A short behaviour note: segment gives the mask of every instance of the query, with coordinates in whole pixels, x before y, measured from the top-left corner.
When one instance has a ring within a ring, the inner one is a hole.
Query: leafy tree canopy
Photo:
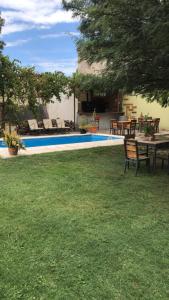
[[[169,0],[74,0],[63,0],[63,4],[66,10],[73,10],[74,16],[79,16],[81,20],[80,27],[81,37],[77,43],[79,54],[81,59],[86,59],[89,63],[105,60],[107,61],[107,68],[106,72],[111,79],[114,87],[122,88],[127,92],[135,92],[147,97],[149,101],[157,100],[163,106],[169,105]]]
[[[1,31],[3,24],[4,26],[4,21],[1,16],[1,13],[0,16],[0,33],[1,35]],[[1,53],[1,52],[3,48],[4,44],[3,41],[0,41],[0,55]]]
[[[65,76],[64,73],[60,72],[56,72],[52,73],[50,72],[47,72],[37,75],[38,83],[38,95],[41,100],[45,103],[50,102],[54,96],[58,99],[57,100],[61,101],[61,96],[62,94],[66,94],[69,95],[68,86],[69,81],[68,77]]]
[[[67,88],[68,82],[68,78],[64,74],[60,72],[50,73],[42,73],[40,74],[36,73],[35,69],[31,67],[25,67],[21,66],[20,62],[16,60],[11,61],[7,56],[0,55],[0,87],[1,109],[2,123],[8,120],[15,121],[17,120],[17,116],[21,106],[27,106],[30,110],[36,114],[36,112],[39,106],[39,102],[45,104],[51,101],[54,95],[60,102],[61,98],[61,93],[68,93]]]
[[[84,91],[89,91],[96,90],[99,92],[114,92],[115,90],[113,89],[112,82],[111,78],[107,77],[106,74],[95,75],[89,74],[83,74],[76,72],[69,79],[69,88],[70,92],[74,92],[76,94],[77,98],[79,94]]]

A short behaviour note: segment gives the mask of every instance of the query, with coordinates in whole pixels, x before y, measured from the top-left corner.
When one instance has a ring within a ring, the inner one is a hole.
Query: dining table
[[[131,123],[133,121],[131,120],[122,120],[118,121],[115,119],[110,119],[110,125],[113,121],[117,121],[118,125],[120,125],[121,133],[124,134],[124,131],[126,127],[126,125]]]
[[[152,167],[154,171],[156,168],[157,152],[162,149],[168,149],[169,151],[169,139],[165,139],[153,140],[155,141],[148,140],[141,138],[140,139],[139,137],[135,139],[137,140],[139,145],[146,146],[147,148],[147,150],[148,154],[151,148],[153,160],[153,164]]]

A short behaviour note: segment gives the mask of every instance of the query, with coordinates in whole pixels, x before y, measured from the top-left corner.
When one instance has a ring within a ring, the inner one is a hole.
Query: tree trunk
[[[4,131],[5,127],[5,100],[3,95],[2,99],[2,103],[1,108],[2,106],[1,113],[1,127]]]
[[[74,132],[76,128],[76,102],[75,89],[74,91]]]

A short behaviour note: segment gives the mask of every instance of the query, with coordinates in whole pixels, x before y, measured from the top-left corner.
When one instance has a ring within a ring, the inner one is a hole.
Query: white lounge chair
[[[47,130],[56,130],[56,127],[53,127],[51,119],[43,119],[44,128]]]
[[[44,128],[42,128],[38,127],[38,124],[36,119],[30,119],[32,120],[28,120],[28,123],[30,131],[35,132],[40,132],[44,130]]]
[[[70,127],[69,126],[65,126],[65,123],[63,119],[59,118],[56,119],[58,120],[56,120],[58,128],[65,129],[71,130],[70,129]]]

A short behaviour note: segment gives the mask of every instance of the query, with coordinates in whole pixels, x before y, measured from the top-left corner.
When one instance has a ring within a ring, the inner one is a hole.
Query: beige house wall
[[[47,109],[50,120],[51,119],[61,118],[65,120],[74,121],[74,99],[73,94],[71,97],[67,97],[67,96],[63,94],[61,97],[61,102],[60,102],[55,98],[51,99],[55,102],[47,104]],[[78,102],[76,98],[76,100],[76,121],[77,121]]]
[[[102,71],[104,71],[106,66],[106,62],[102,61],[104,62],[95,63],[91,64],[91,65],[85,61],[80,61],[79,60],[78,65],[77,71],[82,74],[87,75],[92,74],[97,75],[102,73]]]
[[[140,117],[141,114],[145,115],[150,114],[148,115],[154,118],[160,118],[160,129],[162,130],[164,129],[169,130],[169,108],[164,108],[160,106],[157,102],[149,103],[144,99],[140,96],[125,96],[124,99],[123,106],[123,110],[126,115],[130,117],[133,116],[137,118]]]

